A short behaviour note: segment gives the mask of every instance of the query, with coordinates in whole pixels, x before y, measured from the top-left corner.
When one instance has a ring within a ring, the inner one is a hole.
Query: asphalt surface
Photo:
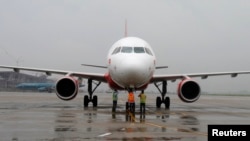
[[[88,140],[109,140],[107,141],[122,140],[149,141],[153,140],[162,141],[160,140],[175,141],[207,141],[207,126],[210,124],[250,124],[250,96],[212,96],[202,95],[198,101],[194,103],[184,103],[175,95],[170,95],[171,103],[170,110],[161,109],[157,109],[155,103],[157,94],[147,94],[146,114],[140,114],[139,109],[139,98],[137,98],[136,111],[135,116],[125,113],[125,102],[127,98],[127,94],[119,94],[118,107],[115,113],[112,110],[112,94],[98,93],[98,108],[93,108],[91,103],[88,108],[83,108],[83,95],[81,92],[73,101],[63,101],[57,98],[56,94],[50,93],[34,93],[28,92],[24,93],[0,92],[0,141],[77,141]]]

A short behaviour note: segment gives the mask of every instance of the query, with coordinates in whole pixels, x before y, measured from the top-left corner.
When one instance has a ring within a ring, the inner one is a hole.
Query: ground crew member
[[[146,95],[144,94],[144,90],[142,90],[140,94],[137,96],[140,97],[140,112],[143,113],[141,112],[145,113],[145,109],[146,99]]]
[[[135,111],[135,103],[134,94],[132,90],[129,90],[128,99],[128,105],[130,112],[134,113]]]
[[[115,112],[117,106],[118,96],[118,92],[119,91],[115,90],[113,92],[113,106],[112,111]]]

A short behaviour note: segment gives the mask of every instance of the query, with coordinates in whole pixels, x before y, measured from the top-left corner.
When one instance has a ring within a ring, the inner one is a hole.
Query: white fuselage
[[[108,55],[107,59],[108,63],[108,69],[111,79],[118,85],[123,88],[134,88],[136,89],[148,84],[155,70],[155,63],[156,59],[153,51],[149,44],[145,41],[139,38],[135,37],[127,37],[121,39],[115,43],[114,43],[109,52]]]

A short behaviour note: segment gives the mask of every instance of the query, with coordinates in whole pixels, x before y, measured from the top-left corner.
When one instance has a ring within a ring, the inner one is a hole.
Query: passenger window
[[[137,53],[145,53],[145,51],[143,47],[134,47],[134,52]]]
[[[152,52],[149,50],[151,49],[145,48],[146,53],[153,56]]]
[[[132,53],[132,47],[122,47],[121,52],[124,53]]]

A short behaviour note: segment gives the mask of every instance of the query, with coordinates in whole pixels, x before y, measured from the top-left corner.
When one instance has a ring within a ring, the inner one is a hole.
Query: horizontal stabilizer
[[[168,68],[168,66],[157,66],[156,69],[161,69]]]
[[[83,66],[95,67],[100,68],[107,68],[107,66],[100,66],[96,65],[84,64],[80,64]]]

